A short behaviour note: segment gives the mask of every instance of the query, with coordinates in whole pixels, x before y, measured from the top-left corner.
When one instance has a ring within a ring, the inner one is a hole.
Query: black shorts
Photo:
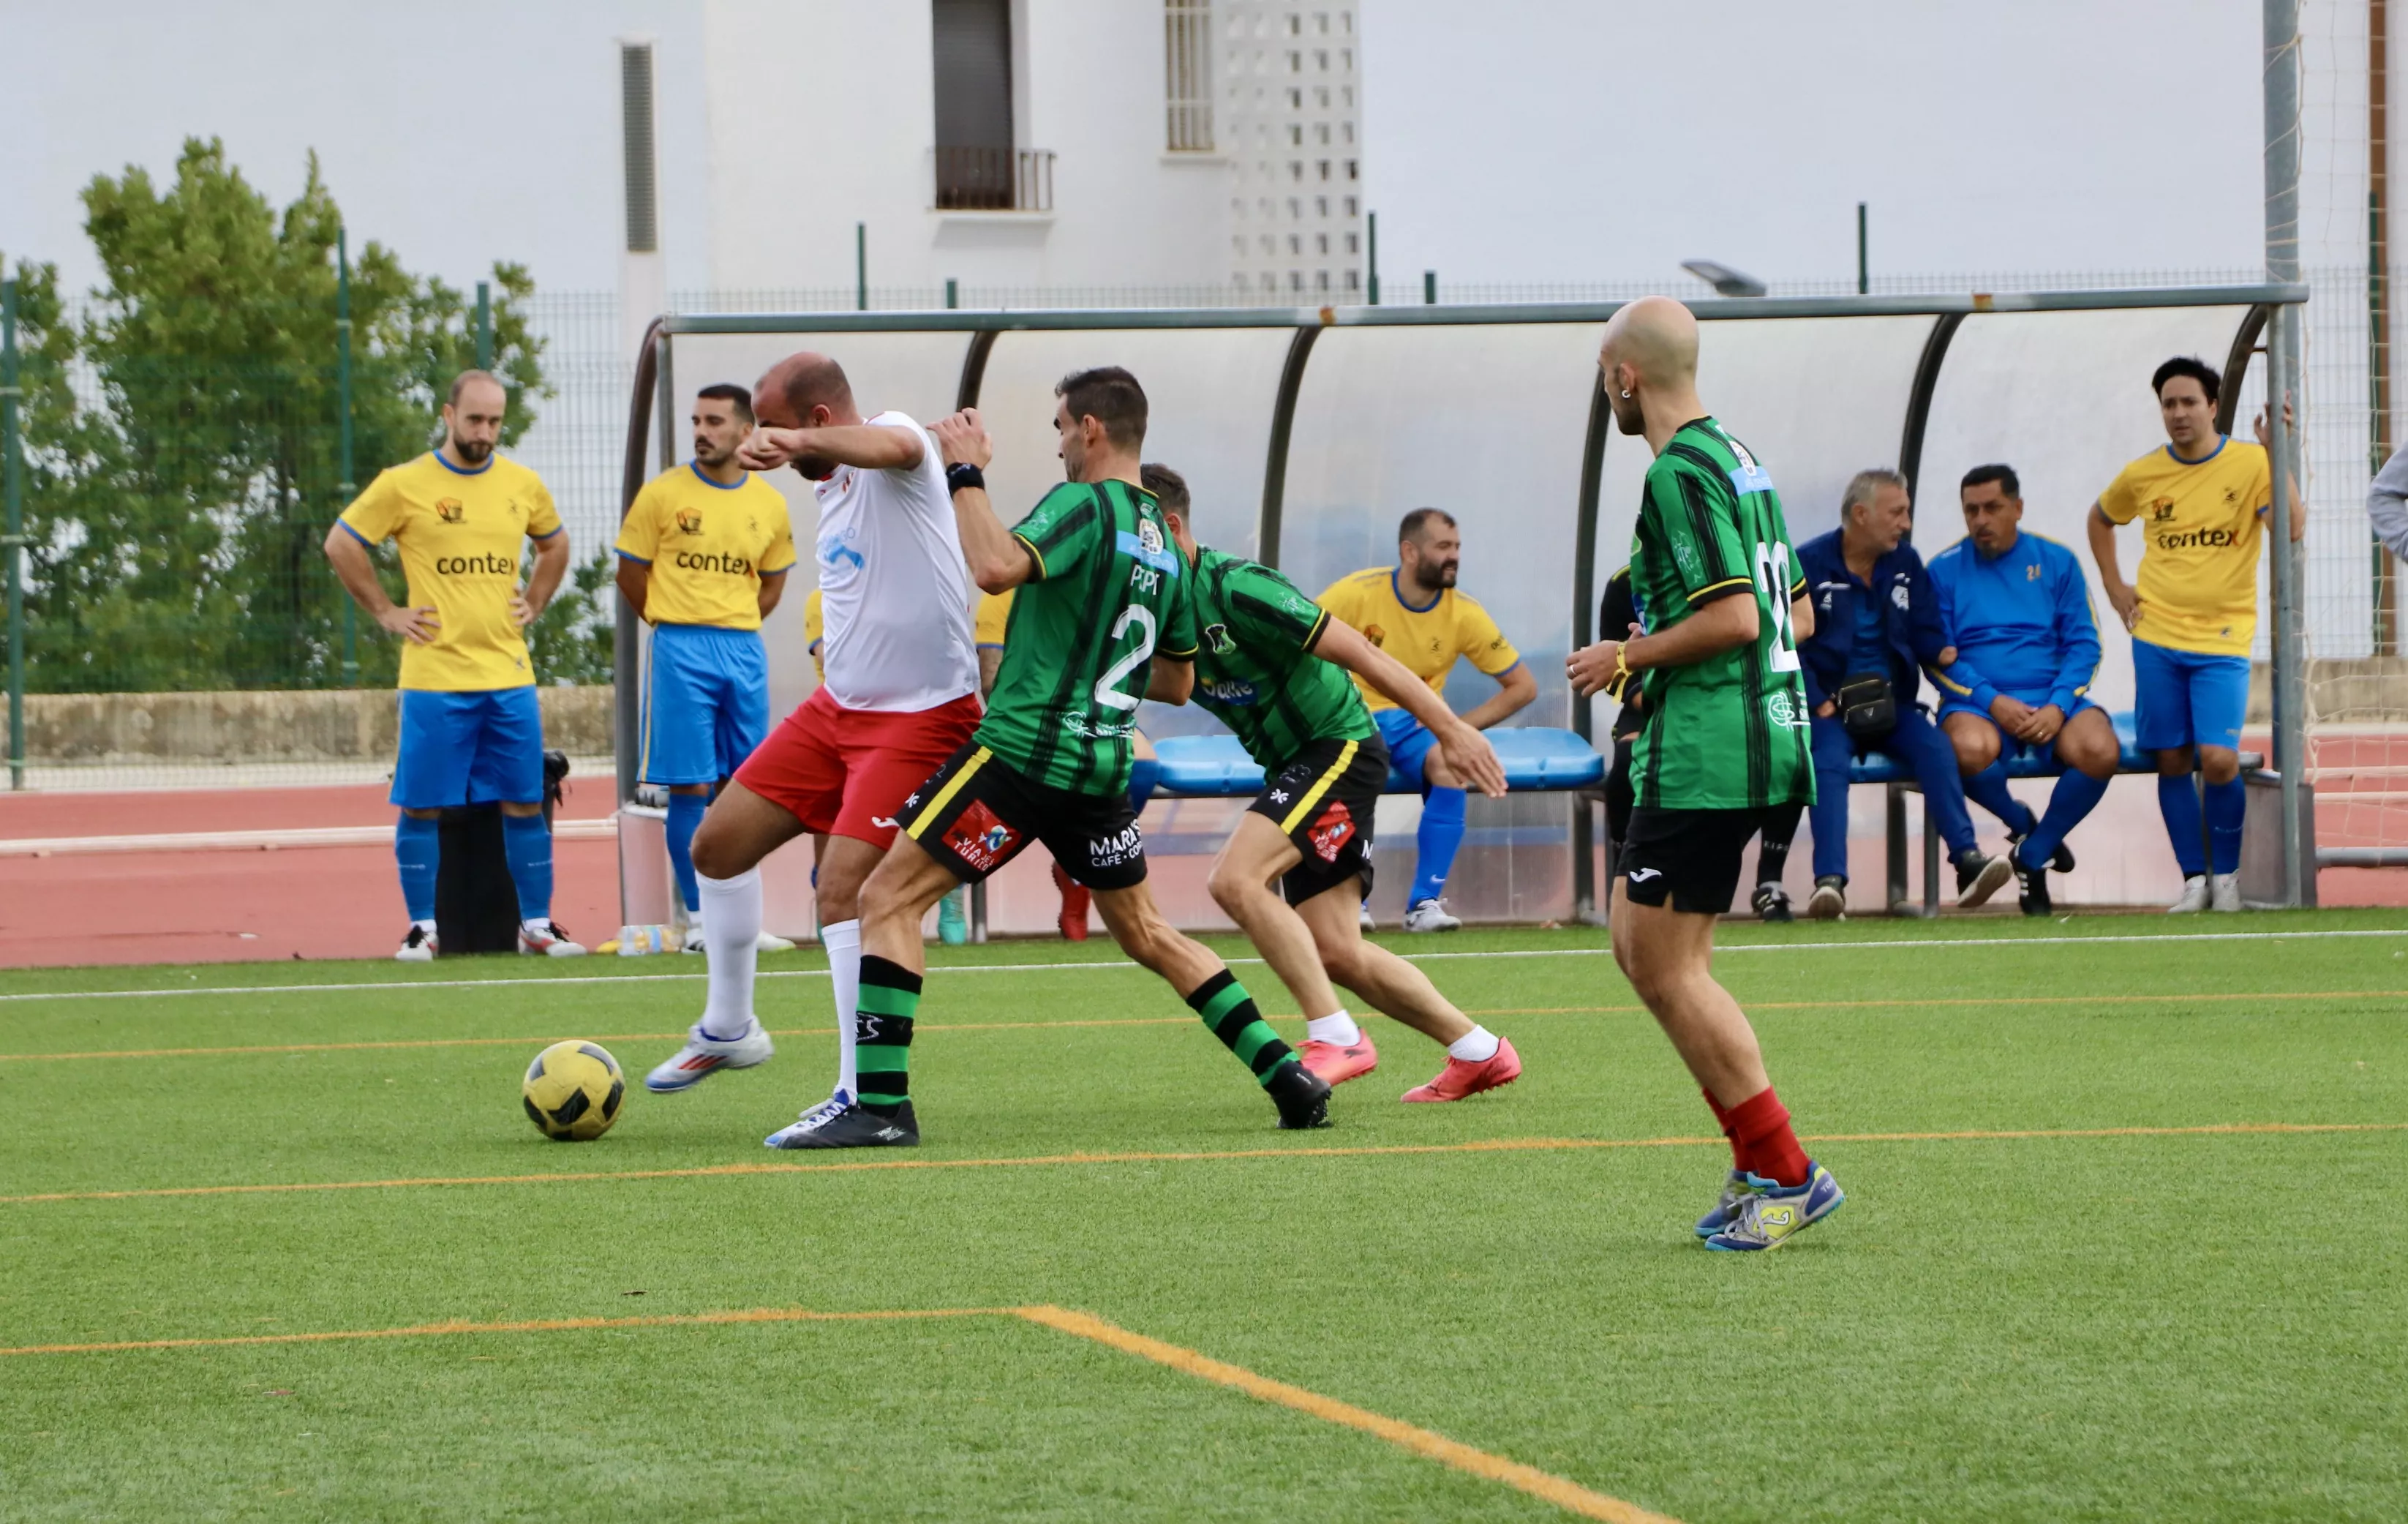
[[[982,882],[1019,854],[1032,840],[1040,841],[1073,880],[1089,889],[1114,890],[1134,887],[1147,878],[1141,833],[1125,790],[1093,796],[1035,783],[974,740],[962,747],[905,801],[896,817],[900,830],[965,882]]]
[[[1718,915],[1731,909],[1741,875],[1742,857],[1749,841],[1778,814],[1786,817],[1790,805],[1777,807],[1705,810],[1684,810],[1640,807],[1633,809],[1614,868],[1627,882],[1626,894],[1630,902],[1661,908],[1669,899],[1674,911]]]
[[[1372,882],[1373,811],[1388,779],[1389,755],[1377,736],[1360,740],[1315,740],[1270,776],[1249,810],[1273,821],[1299,850],[1303,860],[1282,878],[1282,889],[1290,905],[1299,905],[1334,887],[1360,879],[1360,892],[1368,897]]]

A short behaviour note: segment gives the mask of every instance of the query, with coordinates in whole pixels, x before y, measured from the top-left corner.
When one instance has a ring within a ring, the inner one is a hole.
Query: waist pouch
[[[1894,730],[1896,720],[1896,700],[1889,679],[1882,674],[1863,673],[1848,675],[1832,695],[1846,732],[1856,740],[1873,743],[1886,738]]]

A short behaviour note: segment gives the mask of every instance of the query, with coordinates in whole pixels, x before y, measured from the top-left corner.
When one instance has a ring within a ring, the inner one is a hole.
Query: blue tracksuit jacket
[[[1799,545],[1798,560],[1814,612],[1815,634],[1799,648],[1811,708],[1818,709],[1849,673],[1859,600],[1869,589],[1848,570],[1842,548],[1842,531],[1834,530]],[[1919,688],[1917,669],[1935,665],[1950,640],[1928,570],[1911,541],[1905,541],[1875,561],[1869,594],[1879,598],[1885,612],[1884,630],[1903,677],[1894,697],[1901,707],[1913,705]]]
[[[2074,553],[2061,544],[2026,531],[1999,557],[1985,557],[1969,537],[1932,558],[1928,572],[1951,641],[1958,650],[1958,662],[1931,675],[1948,699],[1985,712],[2001,692],[2035,707],[2051,703],[2070,716],[2096,677],[2102,652],[2084,572]]]

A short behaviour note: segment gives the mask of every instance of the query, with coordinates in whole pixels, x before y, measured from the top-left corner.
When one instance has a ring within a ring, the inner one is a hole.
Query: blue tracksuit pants
[[[1900,709],[1892,733],[1877,744],[1859,749],[1839,719],[1815,716],[1812,722],[1812,752],[1816,779],[1816,799],[1811,813],[1813,840],[1813,870],[1816,877],[1847,874],[1848,769],[1854,755],[1877,752],[1888,755],[1913,771],[1951,858],[1977,844],[1954,750],[1945,733],[1918,709]]]

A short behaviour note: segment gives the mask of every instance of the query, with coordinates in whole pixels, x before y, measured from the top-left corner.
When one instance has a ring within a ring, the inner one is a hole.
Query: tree
[[[82,196],[106,280],[79,323],[65,312],[52,267],[22,266],[28,366],[28,683],[41,691],[339,686],[343,679],[343,597],[318,548],[341,507],[336,245],[341,217],[311,155],[302,194],[280,213],[228,162],[219,140],[188,139],[165,190],[138,166],[94,179]],[[372,241],[359,250],[351,279],[356,485],[430,447],[452,377],[475,362],[476,338],[469,301],[458,288],[408,272],[392,251]],[[495,265],[493,367],[511,397],[504,445],[523,435],[545,387],[540,349],[522,309],[534,285],[523,266]],[[572,679],[595,676],[582,641],[556,638],[592,621],[594,604],[563,597],[536,634],[559,647]],[[356,644],[362,683],[391,683],[398,650],[365,621]],[[79,408],[67,379],[81,369],[99,401]]]

